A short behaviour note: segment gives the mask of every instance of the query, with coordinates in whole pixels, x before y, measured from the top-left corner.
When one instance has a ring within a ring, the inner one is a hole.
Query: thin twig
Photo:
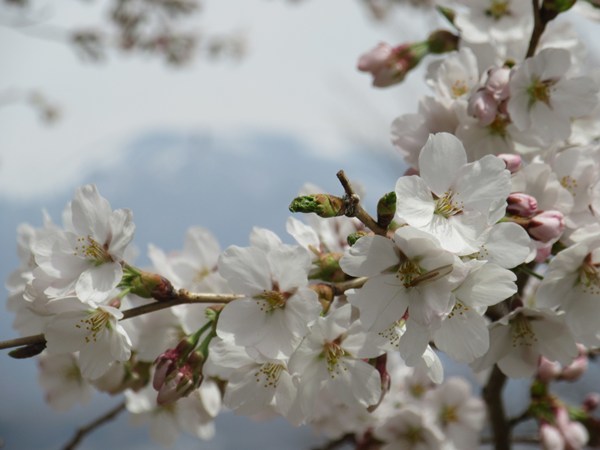
[[[531,36],[528,49],[526,54],[526,58],[532,57],[534,54],[540,39],[544,31],[546,26],[546,22],[541,19],[539,6],[538,5],[538,0],[532,0],[533,13],[534,19],[534,25]]]
[[[172,300],[156,302],[129,309],[130,310],[123,311],[123,320],[156,311],[183,304],[191,304],[200,303],[204,304],[225,303],[244,297],[243,295],[235,294],[214,294],[192,293],[184,289],[180,289],[177,293],[177,296]]]
[[[529,445],[540,445],[540,438],[533,436],[516,436],[511,439],[512,443],[524,444]],[[480,440],[481,444],[493,444],[495,440],[491,437],[484,437]]]
[[[383,236],[387,236],[387,230],[381,227],[376,220],[372,218],[360,204],[360,200],[358,196],[354,191],[350,183],[343,170],[341,170],[336,174],[346,194],[346,201],[351,202],[351,206],[346,213],[346,216],[351,217],[355,217],[376,234]]]
[[[343,282],[331,283],[331,286],[335,295],[340,295],[344,294],[347,290],[361,287],[365,284],[369,277],[361,277],[357,278]]]
[[[536,272],[535,273],[534,267],[535,269],[535,262],[532,266],[530,262],[530,264],[521,265],[516,267],[516,270],[523,272],[523,273],[534,277],[538,279],[539,280],[543,280],[544,276],[541,275]]]
[[[492,372],[488,381],[483,390],[483,398],[487,406],[489,417],[493,432],[493,441],[495,450],[510,450],[510,444],[511,440],[510,435],[511,430],[506,417],[502,397],[502,392],[507,379],[506,375],[499,369],[497,365],[494,365]]]
[[[350,443],[356,443],[356,438],[354,433],[347,433],[336,439],[331,440],[327,442],[322,446],[312,450],[334,450],[340,447],[345,444]]]
[[[5,349],[23,346],[27,345],[40,344],[46,341],[43,334],[37,334],[39,335],[34,335],[17,338],[4,341],[0,341],[0,349]]]
[[[244,295],[238,294],[193,293],[185,289],[179,289],[172,298],[166,301],[159,301],[139,306],[123,311],[123,318],[120,320],[125,320],[145,314],[183,304],[224,304],[244,297]],[[43,334],[38,334],[4,341],[0,341],[0,349],[5,349],[36,344],[42,344],[46,342],[45,338]],[[361,287],[368,279],[363,277],[343,282],[330,284],[335,295],[340,295],[349,289]]]
[[[78,444],[82,441],[85,436],[93,431],[100,426],[113,419],[125,410],[126,406],[125,402],[122,402],[113,408],[103,415],[99,417],[87,425],[79,428],[73,437],[63,448],[63,450],[71,450],[75,449]]]
[[[510,428],[514,428],[516,426],[520,423],[528,420],[532,417],[530,413],[529,409],[527,409],[524,411],[518,416],[509,419],[508,423]]]

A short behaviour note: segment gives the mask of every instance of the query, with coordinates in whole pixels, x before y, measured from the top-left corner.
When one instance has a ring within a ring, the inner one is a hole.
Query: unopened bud
[[[346,279],[346,275],[341,269],[339,264],[342,254],[333,252],[320,255],[317,261],[315,261],[316,268],[310,272],[309,279],[317,279],[332,282],[338,282]]]
[[[548,244],[544,244],[537,248],[536,247],[536,251],[535,262],[539,263],[543,263],[551,256],[552,252],[552,245]]]
[[[556,239],[561,236],[565,228],[565,216],[559,211],[553,210],[549,210],[540,213],[533,217],[528,225],[527,230],[530,236],[535,239],[542,242],[549,242]]]
[[[485,84],[485,90],[492,95],[497,102],[503,101],[509,97],[509,83],[511,70],[506,67],[496,67],[488,70],[488,77]]]
[[[492,94],[484,89],[479,89],[469,98],[467,110],[468,114],[478,119],[480,125],[485,126],[490,125],[495,120],[497,113],[497,103]]]
[[[365,72],[375,73],[388,67],[389,66],[394,54],[394,49],[389,43],[381,42],[376,47],[360,56],[357,66],[358,70]]]
[[[600,393],[594,392],[589,392],[585,397],[583,402],[582,407],[586,412],[593,412],[600,404]]]
[[[290,204],[289,209],[291,212],[314,213],[321,217],[326,218],[334,217],[344,215],[345,207],[344,201],[342,198],[326,194],[314,194],[295,198]]]
[[[561,367],[560,363],[549,360],[542,356],[540,360],[537,372],[537,378],[544,383],[548,383],[557,379],[561,373]]]
[[[578,344],[579,351],[579,355],[567,366],[563,370],[561,374],[561,379],[568,381],[575,381],[581,377],[586,371],[588,367],[588,359],[587,350],[584,345]]]
[[[168,375],[175,369],[177,362],[181,355],[176,349],[169,349],[163,353],[164,354],[159,355],[155,361],[156,368],[154,374],[153,381],[153,385],[154,389],[159,390],[165,382]]]
[[[118,287],[125,289],[129,289],[129,292],[143,298],[153,298],[159,301],[167,301],[172,299],[175,295],[175,291],[170,281],[158,274],[144,271],[125,265],[123,278]]]
[[[522,159],[520,155],[512,154],[499,154],[496,156],[500,158],[506,163],[506,169],[510,171],[512,175],[513,174],[520,170],[522,165]]]
[[[357,67],[360,71],[372,73],[373,79],[373,86],[380,87],[387,87],[399,83],[403,80],[410,70],[417,66],[422,59],[428,52],[428,43],[419,43],[403,44],[396,47],[392,47],[386,43],[380,43],[374,48],[360,57],[358,63]]]
[[[526,194],[516,192],[518,193],[512,193],[508,196],[507,201],[507,205],[506,212],[512,215],[523,217],[527,218],[532,216],[537,210],[538,205],[536,200],[533,196]]]
[[[396,196],[395,192],[389,192],[382,197],[378,202],[377,207],[377,216],[378,218],[377,222],[382,228],[386,229],[392,221],[394,217],[396,209]]]
[[[193,374],[188,366],[184,366],[180,368],[162,384],[158,391],[157,402],[159,405],[163,405],[174,402],[180,398],[185,397],[194,390],[195,386],[193,378]]]
[[[550,450],[561,450],[565,448],[565,443],[561,433],[557,428],[547,423],[542,423],[539,433],[540,435],[540,443],[542,448]]]
[[[548,18],[550,20],[554,19],[559,13],[565,12],[571,8],[576,2],[576,0],[544,0],[541,9],[540,14],[542,14],[544,19]]]
[[[167,376],[163,382],[158,388],[157,403],[161,405],[171,403],[190,394],[194,389],[198,388],[203,378],[202,371],[202,367],[204,359],[198,352],[192,352],[185,363],[171,371]],[[153,381],[153,386],[156,388]]]
[[[197,343],[197,338],[194,336],[183,338],[175,348],[168,349],[161,354],[155,359],[154,363],[156,366],[153,379],[153,387],[157,390],[159,390],[171,373],[192,356]]]

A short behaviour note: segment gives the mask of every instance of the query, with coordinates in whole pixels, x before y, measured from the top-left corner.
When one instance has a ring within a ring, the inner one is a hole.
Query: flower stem
[[[546,22],[542,21],[540,13],[540,9],[538,5],[538,0],[532,0],[533,13],[534,21],[534,25],[528,48],[526,55],[526,58],[532,57],[535,53],[537,46],[546,26]]]
[[[536,272],[526,265],[521,265],[516,268],[516,269],[526,274],[534,277],[538,279],[538,280],[542,280],[545,278],[544,277]]]
[[[387,236],[387,230],[383,228],[364,210],[360,204],[360,200],[358,196],[354,191],[350,183],[343,170],[339,170],[336,175],[343,187],[346,194],[347,205],[345,215],[349,217],[355,217],[376,234],[383,236]]]

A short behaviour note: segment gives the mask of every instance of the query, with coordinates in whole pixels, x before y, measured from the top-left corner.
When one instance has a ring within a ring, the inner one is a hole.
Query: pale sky
[[[161,61],[140,56],[124,57],[113,53],[107,62],[100,65],[82,62],[68,45],[32,37],[15,28],[0,26],[0,53],[4,62],[0,74],[0,93],[6,89],[38,89],[62,107],[62,119],[51,127],[42,123],[30,107],[21,104],[0,106],[0,195],[26,198],[81,182],[90,167],[113,163],[128,140],[151,129],[204,129],[229,135],[254,129],[290,133],[308,142],[321,154],[339,156],[343,149],[359,141],[367,141],[393,152],[389,139],[389,125],[396,115],[415,111],[419,93],[426,91],[420,73],[411,74],[404,86],[378,91],[370,86],[370,77],[355,70],[357,57],[383,39],[395,43],[424,38],[435,25],[435,19],[409,9],[401,11],[412,18],[402,27],[374,23],[358,1],[341,0],[290,2],[282,0],[206,0],[197,21],[200,30],[220,33],[236,31],[246,35],[248,54],[240,63],[229,61],[211,62],[199,57],[193,65],[180,69],[166,67]],[[51,25],[92,25],[99,22],[107,2],[92,7],[85,2],[38,3]]]

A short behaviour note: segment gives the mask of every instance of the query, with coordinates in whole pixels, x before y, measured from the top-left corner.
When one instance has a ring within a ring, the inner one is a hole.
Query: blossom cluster
[[[456,29],[432,33],[426,42],[395,47],[382,44],[360,58],[358,68],[372,73],[376,87],[398,83],[429,53],[446,55],[428,65],[425,77],[434,94],[420,101],[419,113],[401,116],[392,123],[392,141],[410,167],[379,202],[376,219],[366,213],[351,185],[340,176],[346,194],[340,198],[309,186],[290,204],[290,211],[310,213],[304,222],[290,216],[286,226],[294,245],[267,229],[253,228],[247,247],[231,246],[223,250],[211,232],[201,227],[189,228],[182,251],[168,253],[151,244],[147,252],[153,267],[142,270],[132,265],[134,224],[130,210],[113,210],[94,185],[81,186],[63,213],[62,227],[47,219],[40,229],[24,225],[17,231],[21,266],[8,280],[9,307],[15,314],[14,326],[23,336],[43,333],[44,339],[32,352],[41,352],[40,375],[49,403],[62,410],[89,398],[91,387],[113,394],[124,393],[128,411],[139,420],[153,420],[152,435],[167,445],[183,430],[206,440],[214,433],[213,420],[223,408],[254,417],[283,416],[294,425],[311,424],[333,439],[350,434],[360,448],[475,449],[485,420],[485,407],[463,379],[444,379],[440,352],[484,377],[491,369],[512,378],[532,377],[532,406],[527,414],[539,420],[541,441],[548,448],[581,448],[590,438],[583,423],[595,406],[575,416],[547,390],[550,380],[577,378],[587,365],[587,358],[600,344],[600,121],[598,77],[583,73],[583,44],[561,23],[555,26],[551,19],[570,8],[559,2],[534,2],[545,29],[538,43],[532,6],[517,0],[456,0],[456,10],[440,9]],[[142,315],[140,308],[162,302],[167,307]]]

